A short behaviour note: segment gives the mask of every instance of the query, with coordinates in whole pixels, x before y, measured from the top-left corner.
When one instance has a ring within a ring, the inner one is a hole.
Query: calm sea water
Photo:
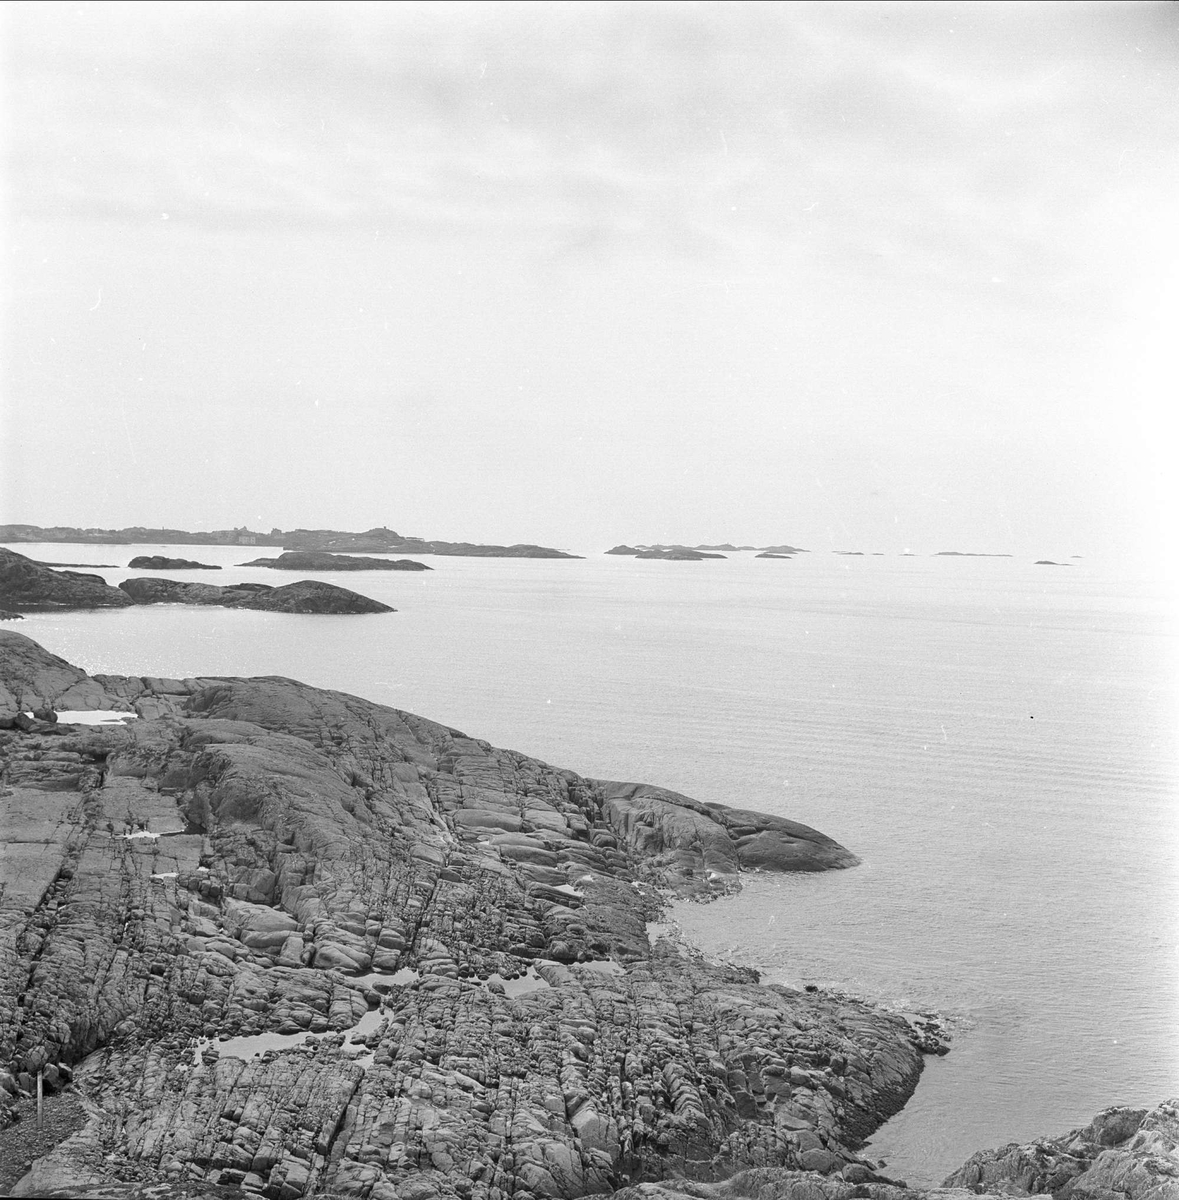
[[[952,1054],[930,1062],[914,1100],[871,1143],[870,1152],[911,1183],[935,1183],[977,1149],[1076,1127],[1109,1103],[1148,1105],[1179,1092],[1179,669],[1173,611],[1160,587],[1085,561],[1057,569],[1013,559],[810,555],[786,561],[643,562],[594,554],[583,562],[427,558],[434,571],[320,576],[394,604],[399,613],[383,617],[305,617],[169,607],[30,617],[16,627],[87,670],[119,673],[287,675],[410,710],[591,776],[655,782],[699,797],[786,815],[821,828],[863,857],[859,869],[805,877],[752,876],[741,896],[716,904],[676,906],[683,933],[706,951],[758,967],[768,981],[829,985],[895,1006],[940,1009],[954,1024]],[[166,547],[16,546],[50,561],[119,563]],[[252,548],[171,547],[171,553],[232,566],[258,554]],[[284,583],[290,576],[236,567],[177,578]],[[132,574],[125,569],[102,572],[114,583]]]

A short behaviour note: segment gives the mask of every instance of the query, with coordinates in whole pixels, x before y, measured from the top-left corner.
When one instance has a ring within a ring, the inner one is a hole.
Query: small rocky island
[[[172,603],[243,608],[274,612],[344,614],[385,613],[395,611],[388,605],[326,582],[307,580],[276,587],[255,582],[224,586],[149,577],[130,578],[117,587],[109,586],[101,576],[65,570],[54,570],[6,548],[0,548],[0,612],[7,614],[2,619],[11,619],[26,611],[48,611],[127,607],[138,604]]]
[[[740,887],[740,872],[852,868],[856,856],[821,833],[792,821],[692,799],[654,786],[589,779],[402,711],[286,680],[89,675],[17,633],[0,632],[0,821],[10,840],[0,863],[0,1186],[28,1195],[81,1190],[113,1196],[520,1200],[620,1193],[628,1200],[723,1197],[777,1200],[902,1200],[917,1194],[882,1177],[857,1147],[912,1094],[926,1053],[945,1051],[936,1024],[839,995],[762,985],[753,971],[714,963],[655,931],[668,896],[719,897]],[[1179,1114],[1166,1104],[1150,1113],[1119,1109],[1058,1142],[976,1155],[953,1180],[960,1196],[1041,1193],[1172,1200],[1179,1169],[1174,1152]],[[52,1114],[73,1113],[57,1145],[28,1168],[7,1149],[28,1121],[39,1071]],[[128,717],[115,725],[77,724],[78,712]]]
[[[337,554],[321,551],[290,551],[273,558],[260,558],[244,562],[240,566],[259,567],[282,570],[346,571],[351,570],[412,571],[432,570],[428,565],[408,559],[387,559],[345,554]]]
[[[671,561],[702,561],[706,559],[725,559],[727,555],[717,552],[700,550],[682,546],[665,546],[635,547],[619,545],[604,553],[619,556],[629,556],[639,559],[649,559]]]
[[[729,554],[748,551],[761,551],[754,557],[788,557],[805,551],[787,544],[764,546],[741,545],[737,546],[729,543],[690,546],[678,544],[646,544],[633,546],[625,544],[619,544],[604,552],[609,555],[643,558],[661,558],[682,561],[694,558],[726,558]]]
[[[335,585],[319,581],[305,580],[277,587],[258,583],[244,583],[222,586],[147,577],[124,581],[118,586],[135,604],[144,605],[165,603],[249,609],[262,611],[313,614],[361,614],[386,613],[396,611],[388,605]]]
[[[191,570],[195,569],[210,570],[218,570],[223,569],[218,565],[207,564],[181,558],[171,558],[154,554],[153,556],[137,556],[128,563],[129,569],[162,570]]]

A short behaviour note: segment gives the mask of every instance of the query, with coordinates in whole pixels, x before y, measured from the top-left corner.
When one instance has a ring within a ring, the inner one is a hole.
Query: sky
[[[144,3],[36,3],[3,5],[5,311],[0,419],[0,521],[95,526],[390,528],[427,537],[600,549],[619,542],[784,542],[821,549],[1007,552],[1057,558],[1173,546],[1176,364],[1179,318],[1179,5],[1171,3]]]

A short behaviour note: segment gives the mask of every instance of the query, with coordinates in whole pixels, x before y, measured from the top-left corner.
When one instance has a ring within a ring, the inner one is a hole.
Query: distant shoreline
[[[528,543],[505,545],[431,540],[401,535],[383,526],[359,533],[327,529],[283,531],[274,527],[269,533],[253,531],[245,527],[205,532],[135,526],[116,529],[59,526],[43,527],[26,524],[0,524],[0,543],[59,543],[101,545],[190,545],[275,546],[294,551],[430,554],[449,556],[574,559],[582,557],[562,550]]]

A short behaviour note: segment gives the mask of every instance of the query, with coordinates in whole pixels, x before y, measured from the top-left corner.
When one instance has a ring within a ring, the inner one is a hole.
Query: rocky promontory
[[[218,570],[223,569],[218,565],[207,564],[181,558],[171,558],[159,555],[149,556],[134,557],[128,564],[129,569],[159,570],[163,569],[188,570],[196,569],[211,570]]]
[[[23,611],[44,611],[109,607],[126,607],[135,602],[125,593],[108,585],[101,576],[67,570],[55,570],[14,551],[0,547],[0,608],[16,613]]]
[[[37,1166],[40,1181],[216,1184],[279,1199],[322,1193],[361,1197],[573,1197],[676,1176],[709,1181],[758,1165],[815,1171],[831,1179],[876,1177],[855,1148],[911,1094],[929,1037],[905,1018],[846,997],[759,985],[754,972],[712,963],[675,942],[648,935],[668,892],[709,898],[737,887],[741,869],[818,869],[852,865],[852,854],[809,827],[644,786],[591,780],[392,708],[285,680],[89,676],[17,633],[0,630],[0,709],[13,713],[106,709],[138,716],[113,726],[26,719],[0,735],[0,821],[11,839],[0,871],[0,1111],[11,1113],[41,1067],[51,1093],[67,1087],[84,1100],[87,1123]]]
[[[277,587],[254,583],[244,583],[226,586],[145,577],[125,580],[119,587],[133,603],[143,605],[167,603],[250,609],[270,612],[344,614],[386,613],[396,611],[388,605],[335,585],[319,581],[305,580]]]
[[[358,1200],[555,1200],[613,1192],[624,1200],[884,1200],[1051,1194],[1059,1200],[1177,1200],[1179,1109],[1110,1110],[1068,1136],[976,1154],[941,1190],[924,1194],[882,1177],[856,1148],[909,1097],[927,1052],[944,1050],[935,1028],[839,994],[760,985],[755,972],[714,963],[655,930],[668,893],[708,898],[737,888],[742,869],[810,870],[854,865],[852,853],[809,827],[648,786],[588,779],[405,712],[284,679],[88,675],[25,636],[0,629],[0,1004],[0,1191],[123,1198],[354,1197]],[[30,1132],[37,1071],[48,1093],[46,1134]],[[74,724],[75,710],[126,715],[119,724]]]
[[[259,558],[240,564],[244,566],[288,570],[344,571],[351,570],[417,571],[433,570],[428,565],[408,559],[392,559],[368,557],[319,551],[290,551],[273,558]]]

